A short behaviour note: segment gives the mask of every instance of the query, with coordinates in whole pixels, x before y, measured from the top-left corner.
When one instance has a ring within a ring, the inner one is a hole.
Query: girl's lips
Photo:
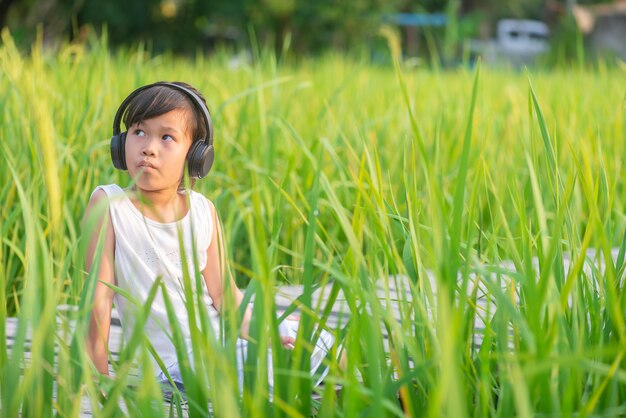
[[[151,162],[144,160],[138,164],[138,167],[145,169],[143,170],[151,169],[155,169],[154,165]]]

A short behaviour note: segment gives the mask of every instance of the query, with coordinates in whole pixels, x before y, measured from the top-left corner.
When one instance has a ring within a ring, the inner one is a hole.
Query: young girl
[[[184,262],[193,278],[197,265],[203,279],[203,295],[213,329],[219,337],[219,313],[226,297],[225,292],[230,291],[237,307],[244,297],[230,276],[224,272],[225,259],[219,220],[214,205],[202,195],[183,187],[184,170],[188,170],[190,179],[204,178],[213,163],[213,126],[204,98],[196,89],[184,82],[169,83],[161,82],[142,87],[131,93],[120,106],[115,117],[111,145],[111,157],[116,168],[128,171],[132,185],[124,189],[114,184],[99,186],[93,191],[85,213],[85,220],[96,218],[99,223],[89,238],[86,261],[86,270],[91,271],[99,247],[101,251],[87,345],[88,352],[97,369],[104,374],[108,374],[107,347],[113,301],[120,315],[124,336],[127,341],[135,325],[136,305],[122,295],[129,294],[140,303],[145,302],[156,279],[161,278],[177,315],[187,347],[191,348],[191,335],[182,282]],[[144,333],[160,357],[175,383],[182,385],[176,352],[169,333],[169,322],[162,295],[157,294],[144,329]],[[322,332],[312,364],[313,373],[334,341],[328,332]],[[280,327],[282,346],[293,349],[297,323]],[[249,307],[245,310],[240,336],[245,339],[248,335],[251,312]],[[244,355],[238,357],[238,374],[241,384],[246,343],[242,340],[237,342]],[[157,377],[163,381],[167,379],[155,363]],[[179,243],[179,230],[182,231],[183,252]],[[108,284],[125,291],[117,293]],[[98,247],[99,236],[103,236],[103,245]],[[122,121],[128,130],[121,132]]]

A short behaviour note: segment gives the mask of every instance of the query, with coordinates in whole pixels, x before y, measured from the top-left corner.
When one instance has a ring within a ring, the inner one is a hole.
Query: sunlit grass
[[[207,415],[209,400],[216,416],[311,416],[402,416],[612,416],[626,413],[624,254],[626,249],[624,209],[624,68],[520,73],[462,68],[448,72],[404,69],[398,59],[394,68],[377,67],[332,56],[279,64],[273,54],[262,50],[252,63],[229,69],[227,54],[184,60],[168,55],[152,57],[141,48],[109,53],[104,40],[47,51],[35,46],[29,55],[20,54],[5,31],[0,48],[1,151],[0,274],[0,317],[18,316],[18,329],[8,351],[5,321],[0,321],[0,409],[5,416],[78,416],[83,395],[89,396],[95,416],[151,416],[169,414],[150,369],[151,349],[142,338],[141,324],[150,305],[142,303],[133,337],[113,363],[114,379],[99,378],[90,367],[83,345],[95,277],[84,273],[79,223],[90,194],[97,184],[127,184],[126,174],[113,170],[108,151],[113,116],[120,101],[137,86],[159,80],[186,80],[206,94],[216,127],[216,165],[209,176],[195,187],[215,202],[221,217],[232,271],[255,304],[251,337],[259,343],[251,348],[243,398],[237,388],[234,352],[239,311],[225,312],[225,345],[210,337],[207,313],[197,299],[189,298],[187,309],[199,312],[192,326],[195,370],[182,363],[191,415]],[[348,355],[345,370],[333,359],[319,405],[310,398],[312,382],[307,373],[307,348],[317,326],[327,324],[334,301],[342,295],[351,321],[337,333]],[[301,337],[291,357],[276,347],[275,286],[302,283],[305,292],[296,304],[302,315]],[[270,403],[267,382],[267,351],[274,345],[275,395]],[[329,301],[316,306],[312,294],[321,285],[329,287]],[[391,284],[403,290],[397,302],[399,321],[391,310]],[[173,336],[184,360],[176,323],[173,319]],[[191,271],[184,279],[189,290],[197,279]],[[66,303],[77,307],[60,313],[58,307]],[[474,329],[477,316],[484,322],[484,330]],[[598,256],[585,258],[590,247]],[[162,291],[157,280],[152,295]]]

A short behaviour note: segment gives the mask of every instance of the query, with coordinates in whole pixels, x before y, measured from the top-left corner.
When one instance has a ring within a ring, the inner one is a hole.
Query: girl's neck
[[[186,195],[185,191],[164,191],[148,192],[136,189],[134,186],[131,190],[132,192],[131,201],[136,208],[146,217],[153,220],[164,223],[169,223],[177,221],[185,217],[188,210]]]

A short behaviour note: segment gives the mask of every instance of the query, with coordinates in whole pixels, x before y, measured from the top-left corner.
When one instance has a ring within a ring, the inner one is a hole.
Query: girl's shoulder
[[[215,211],[215,207],[212,201],[203,194],[199,192],[193,190],[189,190],[190,201],[194,204],[194,203],[208,210],[211,215]]]
[[[111,200],[106,191],[107,190],[97,186],[92,193],[83,214],[83,218],[82,222],[83,226],[98,224],[105,215],[112,219],[109,210]]]
[[[205,231],[204,240],[201,244],[200,248],[208,248],[209,245],[212,239],[215,226],[216,217],[215,216],[215,208],[213,202],[201,193],[192,190],[188,190],[191,205],[192,221],[196,229],[200,231]]]
[[[118,185],[114,184],[107,185],[99,185],[95,187],[90,196],[89,201],[89,205],[100,204],[108,200],[113,196],[123,193],[123,189],[121,189]]]
[[[92,198],[96,196],[101,196],[102,199],[105,195],[109,197],[117,196],[125,194],[125,192],[119,185],[115,184],[108,184],[106,185],[100,185],[96,186],[92,192],[91,197]]]
[[[116,210],[120,208],[125,208],[130,202],[124,190],[116,184],[109,184],[107,185],[100,185],[95,187],[91,194],[89,201],[88,206],[100,206],[109,208],[113,210]]]

